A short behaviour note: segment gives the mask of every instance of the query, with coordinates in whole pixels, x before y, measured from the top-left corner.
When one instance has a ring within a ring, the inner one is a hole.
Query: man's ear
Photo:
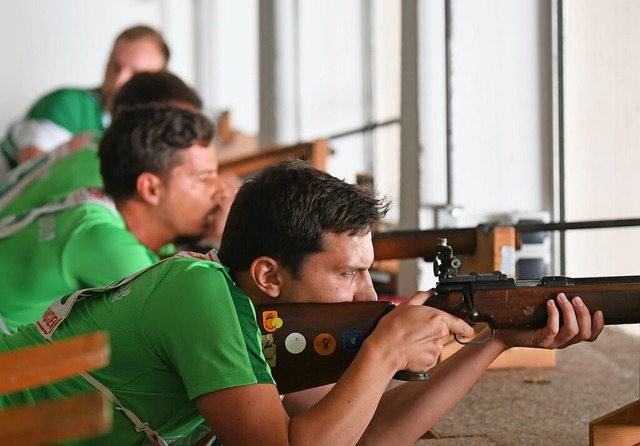
[[[136,188],[138,193],[143,200],[148,203],[155,206],[159,204],[162,195],[163,181],[156,175],[149,172],[143,172],[138,177],[136,183]]]
[[[253,261],[250,270],[251,277],[259,290],[263,293],[270,297],[278,297],[280,294],[283,281],[282,272],[282,268],[278,262],[272,258],[267,256],[261,256]]]

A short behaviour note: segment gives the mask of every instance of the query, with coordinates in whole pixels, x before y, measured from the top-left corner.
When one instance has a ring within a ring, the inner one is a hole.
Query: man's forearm
[[[312,444],[313,439],[318,444],[356,444],[367,427],[375,412],[376,407],[386,388],[397,368],[389,358],[383,357],[384,349],[379,349],[365,342],[359,353],[340,379],[326,396],[309,410],[291,419],[290,433],[293,444]]]
[[[364,434],[363,438],[372,440],[366,444],[378,444],[411,445],[423,434],[430,429],[445,415],[449,412],[466,393],[489,366],[505,349],[504,343],[495,337],[490,343],[483,345],[467,345],[445,361],[439,363],[429,371],[428,381],[403,383],[387,391],[384,395],[372,421]],[[479,333],[479,339],[487,333]]]

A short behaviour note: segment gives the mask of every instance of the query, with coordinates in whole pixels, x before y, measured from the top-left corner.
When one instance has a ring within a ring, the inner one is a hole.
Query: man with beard
[[[201,114],[182,108],[157,104],[149,104],[123,109],[118,113],[100,141],[99,153],[104,189],[81,189],[34,211],[4,219],[0,232],[0,264],[2,292],[0,299],[0,315],[4,321],[5,331],[14,331],[20,325],[36,321],[55,298],[81,288],[104,286],[157,262],[161,248],[182,236],[197,236],[206,232],[220,202],[229,191],[217,174],[218,162],[212,141],[214,134],[213,124]]]

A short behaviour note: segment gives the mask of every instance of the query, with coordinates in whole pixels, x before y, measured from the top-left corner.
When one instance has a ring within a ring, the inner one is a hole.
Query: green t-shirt
[[[232,387],[274,382],[262,352],[260,332],[256,322],[255,310],[247,295],[232,282],[223,266],[210,261],[173,257],[155,265],[128,283],[77,302],[53,335],[53,341],[101,330],[108,331],[112,351],[109,365],[90,374],[111,391],[126,408],[170,442],[190,434],[203,420],[193,401],[198,396]],[[81,378],[74,378],[40,388],[0,397],[0,408],[85,392],[94,389]],[[145,434],[136,432],[132,424],[121,411],[114,411],[114,426],[109,434],[81,442],[85,445],[139,445],[148,444]],[[46,342],[34,325],[30,324],[13,335],[0,337],[0,352],[22,348]]]
[[[126,227],[123,219],[116,211],[100,203],[88,202],[70,208],[40,216],[18,232],[0,239],[0,272],[0,314],[10,331],[15,331],[18,326],[37,320],[54,299],[79,289],[104,286],[150,265],[159,258],[141,243]]]
[[[69,149],[66,144],[41,157],[34,158],[12,170],[7,176],[0,181],[0,218],[42,206],[62,198],[72,191],[89,187],[102,188],[103,182],[100,173],[100,163],[97,154],[97,146],[100,134],[96,132],[92,143],[78,149]]]
[[[100,96],[96,90],[92,90],[73,88],[62,88],[54,91],[39,99],[29,111],[24,119],[13,125],[0,145],[0,151],[5,157],[9,167],[16,167],[20,148],[34,145],[47,152],[51,151],[79,132],[104,130],[108,119],[108,114],[104,107]]]

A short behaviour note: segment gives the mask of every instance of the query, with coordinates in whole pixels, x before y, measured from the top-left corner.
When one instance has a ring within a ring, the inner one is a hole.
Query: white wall
[[[463,209],[456,226],[473,226],[514,211],[552,211],[550,2],[535,0],[449,0],[452,20],[451,57],[451,203]],[[129,25],[143,22],[162,29],[174,53],[169,67],[191,84],[198,80],[208,109],[231,109],[235,126],[248,133],[258,133],[258,0],[20,0],[0,0],[0,46],[3,86],[0,107],[0,132],[44,92],[63,85],[93,86],[99,83],[114,35]],[[631,193],[638,187],[634,168],[638,160],[638,71],[640,33],[636,25],[640,4],[633,0],[566,0],[565,5],[565,105],[567,168],[567,220],[638,216],[640,206]],[[283,0],[278,3],[281,47],[277,56],[282,64],[282,138],[290,140],[322,137],[365,124],[362,2]],[[420,43],[421,167],[422,227],[434,226],[433,206],[446,204],[447,164],[444,15],[445,0],[419,0]],[[400,107],[400,0],[372,1],[374,16],[374,119],[381,120],[397,117]],[[379,191],[399,201],[399,128],[391,126],[375,133],[372,163]],[[569,234],[571,273],[597,274],[608,269],[633,272],[636,264],[625,256],[613,262],[603,257],[590,270],[585,263],[591,251],[603,252],[620,242],[592,232]],[[353,182],[358,171],[370,169],[368,141],[358,135],[333,142],[337,153],[328,164],[331,172]],[[206,45],[196,43],[196,35],[206,36]],[[596,248],[586,242],[602,236]],[[390,213],[391,221],[398,221],[397,211]]]
[[[258,9],[257,0],[197,0],[201,7],[200,11],[204,16],[198,18],[200,24],[202,37],[205,41],[202,54],[198,54],[197,62],[205,66],[201,67],[203,75],[199,85],[206,107],[215,112],[226,110],[230,111],[232,124],[238,130],[250,135],[257,135],[259,130],[258,111]]]
[[[640,164],[640,30],[640,2],[633,0],[619,0],[604,2],[593,0],[565,1],[565,116],[566,186],[566,208],[567,220],[590,220],[632,218],[640,217],[640,201],[635,195],[640,189],[640,177],[637,172]],[[638,274],[639,266],[636,247],[640,244],[640,228],[627,228],[572,231],[567,234],[567,274],[577,276]]]
[[[547,154],[551,151],[548,122],[551,118],[549,104],[551,96],[550,61],[541,61],[540,52],[547,48],[548,36],[544,35],[541,21],[549,18],[540,15],[539,0],[523,0],[516,2],[505,0],[459,0],[451,2],[451,146],[452,204],[463,207],[457,226],[472,226],[492,219],[500,214],[518,211],[549,210],[551,205],[551,172]],[[443,199],[444,184],[440,183],[424,191],[425,204],[436,204]],[[425,150],[439,152],[445,150],[441,141],[436,145],[431,145]],[[433,171],[432,166],[424,165],[428,177]],[[429,97],[424,108],[429,109]]]
[[[421,194],[422,200],[421,227],[434,228],[438,222],[435,209],[447,205],[461,209],[457,217],[447,219],[447,226],[472,227],[485,222],[500,220],[515,212],[552,211],[551,80],[550,11],[548,4],[537,0],[456,0],[450,1],[450,123],[447,129],[445,1],[432,0],[420,3],[420,72],[422,165]],[[430,263],[421,262],[420,288],[427,288],[436,284]],[[450,140],[447,154],[447,130]]]

